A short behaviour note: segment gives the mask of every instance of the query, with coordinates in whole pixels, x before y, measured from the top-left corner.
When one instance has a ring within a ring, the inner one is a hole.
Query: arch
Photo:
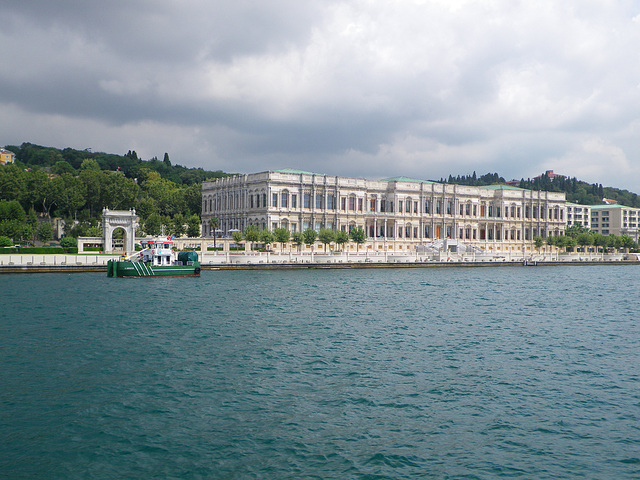
[[[133,253],[135,250],[134,246],[135,240],[135,230],[138,224],[138,218],[134,209],[127,211],[111,211],[105,207],[102,217],[103,237],[104,252],[108,254],[113,252],[113,235],[116,230],[122,229],[124,232],[124,241],[123,248],[126,253]]]

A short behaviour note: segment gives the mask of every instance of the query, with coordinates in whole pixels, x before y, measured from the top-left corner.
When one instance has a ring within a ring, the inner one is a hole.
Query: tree
[[[579,234],[578,234],[576,238],[577,245],[578,245],[583,248],[583,251],[586,251],[585,248],[593,244],[593,239],[591,234],[589,233],[584,232]]]
[[[186,235],[191,238],[196,238],[201,236],[201,224],[199,216],[196,214],[192,214],[194,215],[189,216],[186,221],[187,225],[187,230]]]
[[[625,249],[628,253],[628,249],[634,248],[636,245],[634,241],[630,236],[626,235],[621,235],[620,237],[621,247]]]
[[[257,227],[258,226],[253,225],[249,225],[249,226],[245,228],[245,230],[244,234],[245,238],[250,245],[250,249],[254,248],[253,247],[253,243],[258,241],[260,238],[260,232]]]
[[[312,246],[315,242],[317,238],[317,232],[311,228],[307,228],[307,229],[303,231],[303,237],[304,243],[308,246]]]
[[[185,222],[185,217],[181,214],[176,214],[173,218],[171,222],[170,229],[177,239],[182,236],[186,233]]]
[[[72,237],[63,237],[60,241],[60,246],[65,248],[76,247],[77,247],[77,239]]]
[[[282,227],[278,228],[275,228],[273,234],[274,232],[275,241],[281,243],[282,249],[284,249],[285,244],[289,241],[290,237],[290,233],[286,228]]]
[[[574,238],[576,238],[579,234],[584,233],[588,233],[589,229],[579,224],[573,224],[566,229],[565,234]]]
[[[533,237],[533,239],[535,248],[539,251],[541,247],[542,247],[544,243],[544,240],[541,236],[537,235]]]
[[[161,234],[162,228],[162,222],[161,218],[157,213],[153,213],[147,218],[144,224],[144,230],[148,235],[153,236],[157,236]]]
[[[239,246],[240,246],[243,240],[243,234],[239,231],[235,231],[232,233],[232,237],[235,243]]]
[[[8,247],[13,246],[13,243],[11,239],[5,236],[0,236],[0,247]]]
[[[259,240],[266,245],[265,246],[265,247],[269,244],[273,243],[274,239],[274,235],[268,229],[264,229],[259,232]]]
[[[212,217],[209,222],[210,228],[213,228],[214,249],[217,248],[216,246],[217,230],[219,226],[219,219],[216,217]]]
[[[326,254],[327,246],[336,240],[336,233],[334,230],[326,228],[321,228],[318,234],[318,238],[324,245],[324,250]]]
[[[304,242],[304,236],[302,232],[296,231],[298,232],[293,232],[291,236],[292,243],[297,246],[298,250],[299,252],[301,248],[301,246]]]
[[[366,241],[366,235],[364,229],[359,226],[352,229],[349,235],[352,240],[357,244],[357,251],[359,251],[359,247],[360,245],[365,243]]]
[[[598,247],[603,247],[607,244],[606,238],[605,236],[599,233],[595,233],[593,234],[592,235],[592,240],[593,244],[596,248],[596,251],[598,251]]]
[[[40,222],[36,228],[35,233],[37,239],[41,242],[45,243],[49,241],[53,238],[53,231],[52,227],[50,223],[46,221]]]
[[[341,251],[344,247],[342,246],[349,241],[349,234],[345,231],[340,230],[336,234],[336,238],[335,240],[336,244],[340,245],[341,247]]]

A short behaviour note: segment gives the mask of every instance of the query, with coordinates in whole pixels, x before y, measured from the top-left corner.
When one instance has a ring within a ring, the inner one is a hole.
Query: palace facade
[[[251,224],[263,229],[287,228],[291,232],[324,228],[347,231],[362,226],[368,237],[367,248],[378,250],[406,250],[445,239],[475,246],[486,251],[532,251],[533,237],[539,235],[543,237],[564,234],[566,222],[566,203],[564,193],[526,190],[505,185],[479,187],[445,184],[402,177],[379,180],[332,176],[286,169],[223,178],[204,182],[202,188],[202,219],[204,236],[227,235],[236,230],[241,231]],[[211,221],[217,218],[217,228]]]

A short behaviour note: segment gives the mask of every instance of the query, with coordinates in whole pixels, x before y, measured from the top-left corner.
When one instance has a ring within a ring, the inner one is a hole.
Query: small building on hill
[[[13,164],[15,161],[15,154],[11,151],[7,150],[3,148],[0,148],[0,165]]]

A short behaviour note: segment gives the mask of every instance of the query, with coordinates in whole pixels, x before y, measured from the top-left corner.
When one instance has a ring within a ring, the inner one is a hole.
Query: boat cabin
[[[162,240],[156,239],[151,240],[145,240],[141,242],[143,249],[140,253],[142,262],[149,263],[154,266],[167,266],[172,264],[172,248],[173,242],[169,239]]]

